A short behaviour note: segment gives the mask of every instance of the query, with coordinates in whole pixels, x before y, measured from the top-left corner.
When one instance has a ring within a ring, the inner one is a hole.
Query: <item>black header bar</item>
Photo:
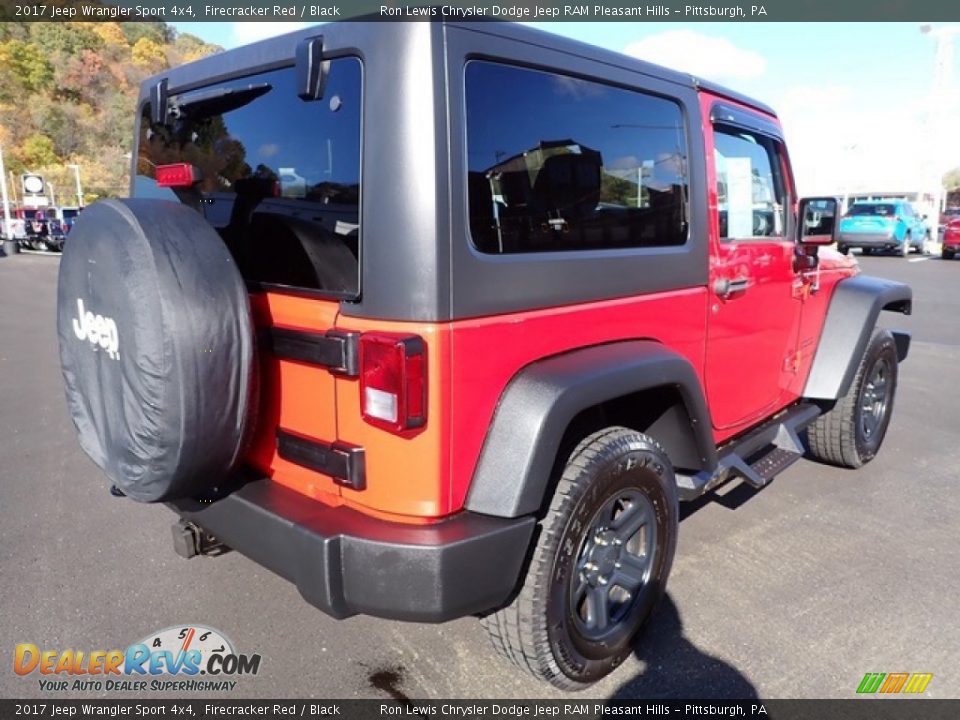
[[[115,0],[109,3],[90,0],[51,0],[47,2],[18,2],[14,0],[0,0],[0,20],[27,21],[54,21],[279,22],[320,22],[351,19],[370,21],[404,21],[419,20],[571,22],[575,21],[694,22],[724,21],[745,22],[801,21],[816,22],[842,21],[863,23],[898,21],[934,22],[960,20],[960,4],[941,0],[817,0],[753,0],[749,2],[631,2],[627,0],[608,0],[581,4],[551,0],[455,0],[445,3],[434,0],[413,0],[406,2],[367,0],[312,0],[308,2],[285,0]]]

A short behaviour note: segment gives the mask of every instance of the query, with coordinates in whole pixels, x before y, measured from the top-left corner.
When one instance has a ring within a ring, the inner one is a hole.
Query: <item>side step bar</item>
[[[816,404],[801,403],[790,408],[761,426],[719,450],[719,460],[717,468],[713,472],[701,471],[693,475],[677,473],[678,496],[680,500],[688,501],[699,497],[734,476],[740,476],[754,488],[762,488],[774,477],[803,456],[804,450],[798,432],[814,421],[822,412]]]

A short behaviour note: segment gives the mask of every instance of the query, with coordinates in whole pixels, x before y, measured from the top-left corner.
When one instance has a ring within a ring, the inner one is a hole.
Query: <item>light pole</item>
[[[844,153],[846,157],[846,167],[844,187],[843,207],[842,210],[845,214],[849,207],[849,200],[851,185],[853,184],[851,168],[853,164],[853,151],[859,147],[859,143],[851,143],[843,146]]]
[[[10,209],[9,199],[7,191],[6,176],[3,159],[2,146],[0,146],[0,188],[2,188],[2,200],[4,216],[3,227],[3,237],[7,240],[12,240]]]
[[[74,171],[76,186],[76,190],[78,206],[79,208],[83,208],[83,197],[81,185],[79,165],[77,164],[69,164],[65,166]]]
[[[928,163],[932,184],[932,210],[937,216],[938,225],[942,202],[943,170],[940,160],[943,148],[937,145],[944,142],[949,130],[947,126],[947,105],[952,102],[951,93],[954,54],[953,49],[954,38],[960,34],[960,25],[935,26],[926,24],[920,26],[920,33],[936,38],[936,47],[933,78],[930,101],[928,109],[929,145]]]

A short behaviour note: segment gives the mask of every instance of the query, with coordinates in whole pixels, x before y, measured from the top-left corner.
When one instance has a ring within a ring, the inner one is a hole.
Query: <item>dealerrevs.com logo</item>
[[[261,659],[259,654],[238,654],[229,640],[219,630],[199,625],[173,626],[152,634],[122,650],[71,650],[43,649],[32,643],[20,643],[15,647],[14,672],[22,676],[38,675],[39,690],[56,692],[83,691],[141,692],[146,691],[232,691],[238,683],[235,677],[255,675],[259,672]]]

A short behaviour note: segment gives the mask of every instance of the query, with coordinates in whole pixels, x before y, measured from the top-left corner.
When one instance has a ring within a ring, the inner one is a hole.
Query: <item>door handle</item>
[[[716,295],[722,299],[731,299],[740,296],[745,293],[749,286],[749,278],[745,277],[733,278],[735,279],[719,278],[714,282],[713,288]]]

